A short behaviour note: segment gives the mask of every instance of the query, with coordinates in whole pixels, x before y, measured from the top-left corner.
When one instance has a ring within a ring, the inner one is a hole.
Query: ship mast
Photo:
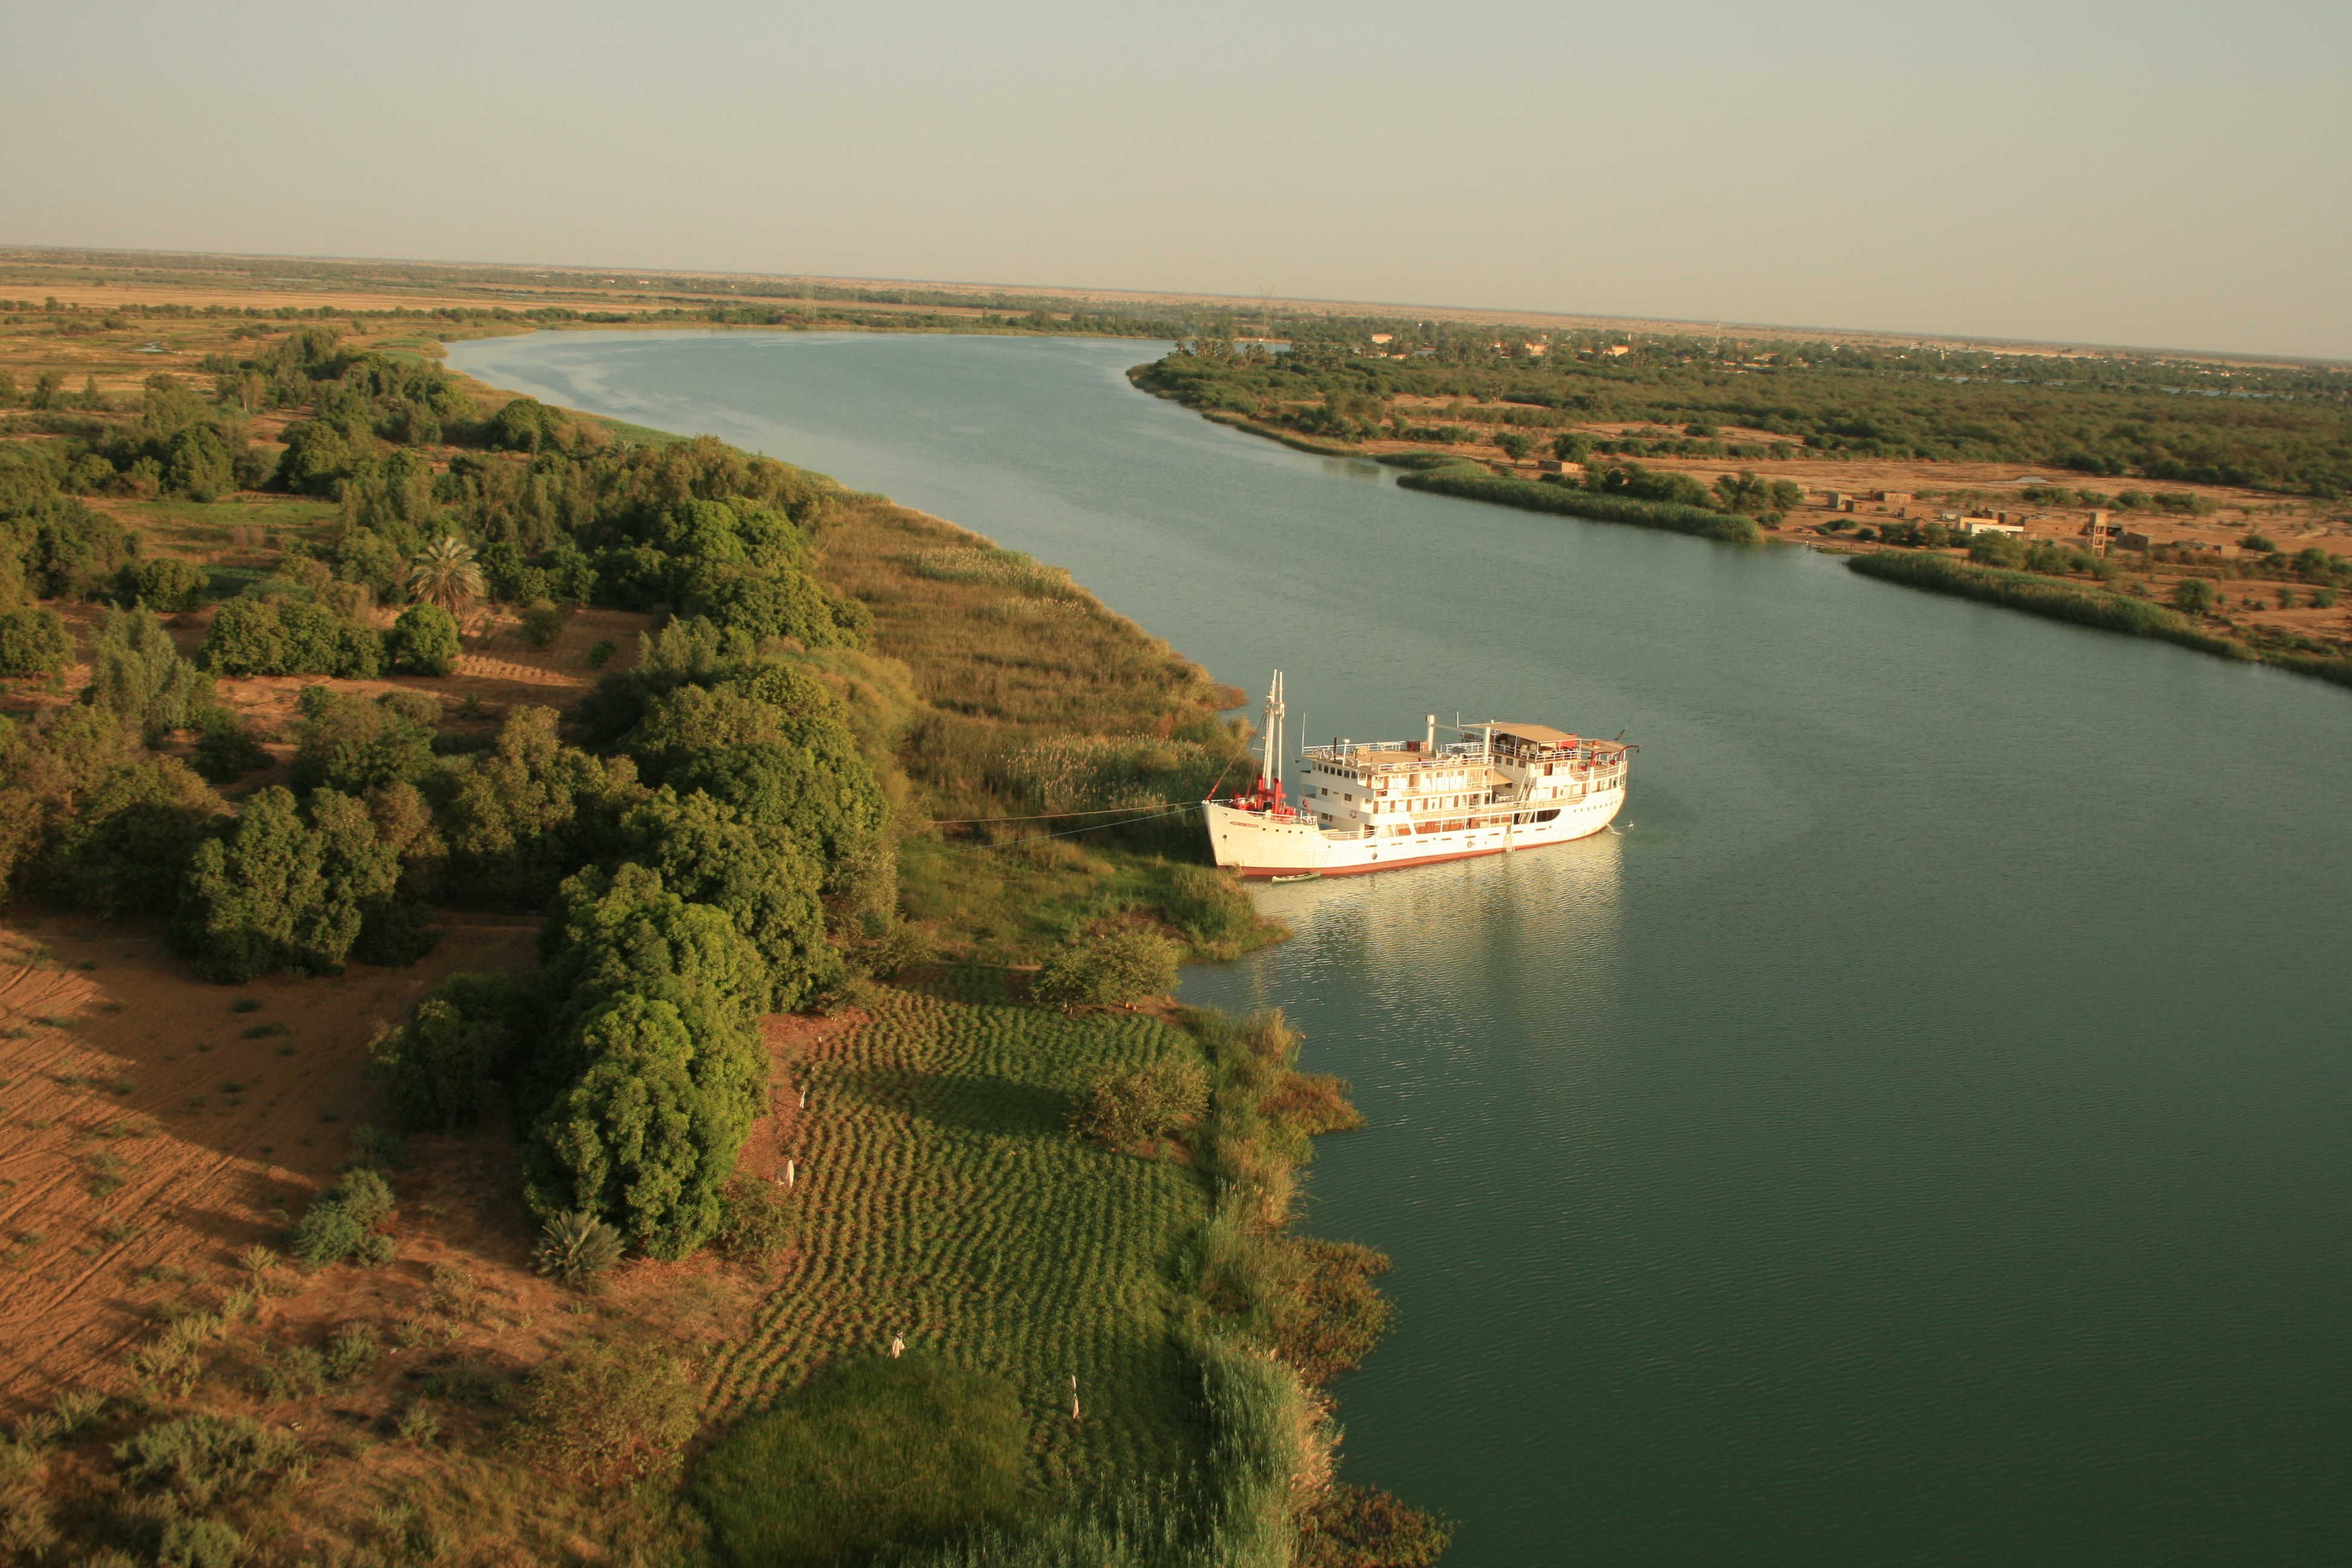
[[[1283,673],[1276,669],[1273,674],[1266,700],[1262,736],[1264,746],[1260,781],[1261,790],[1274,804],[1279,804],[1281,797],[1281,771],[1284,755],[1285,707]]]

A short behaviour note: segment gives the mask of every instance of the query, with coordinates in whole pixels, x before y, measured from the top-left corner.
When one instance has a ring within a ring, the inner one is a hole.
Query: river
[[[1307,1033],[1307,1066],[1350,1078],[1369,1127],[1324,1142],[1306,1225],[1391,1253],[1397,1331],[1341,1386],[1349,1478],[1384,1486],[1457,1522],[1454,1563],[2327,1563],[2352,1560],[2352,1168],[2351,952],[2352,692],[2284,674],[1869,582],[1804,549],[1730,546],[1412,494],[1370,465],[1292,453],[1134,392],[1120,374],[1160,346],[1121,341],[870,335],[562,333],[454,345],[451,363],[494,384],[665,429],[710,432],[949,518],[1055,563],[1224,679],[1255,692],[1286,670],[1294,738],[1418,735],[1425,713],[1537,721],[1640,743],[1623,835],[1520,855],[1265,891],[1294,941],[1184,981],[1187,1000],[1284,1010]]]

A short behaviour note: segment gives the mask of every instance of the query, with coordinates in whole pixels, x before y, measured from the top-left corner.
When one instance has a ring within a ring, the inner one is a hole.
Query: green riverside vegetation
[[[1343,445],[1372,438],[1460,442],[1465,426],[1538,437],[1589,426],[1639,426],[1579,437],[1560,458],[1698,457],[1737,460],[1817,457],[2031,463],[2108,479],[2235,485],[2334,501],[2352,493],[2352,374],[2338,366],[2230,363],[2111,351],[2064,354],[1717,336],[1587,329],[1549,331],[1361,316],[1295,317],[1281,323],[1290,345],[1278,353],[1205,329],[1165,358],[1131,373],[1138,385],[1196,409]]]
[[[1542,511],[1683,533],[1731,542],[1752,542],[1763,537],[1753,518],[1667,500],[1646,500],[1633,495],[1554,484],[1494,474],[1465,461],[1402,473],[1396,482],[1403,488]]]
[[[2352,658],[2261,642],[2237,640],[2203,630],[2190,616],[2145,600],[2032,573],[1978,564],[1939,553],[1884,551],[1849,558],[1847,567],[1858,574],[1908,586],[1996,604],[2053,619],[2160,640],[2234,659],[2260,661],[2352,687]]]
[[[1429,1562],[1445,1532],[1391,1497],[1335,1481],[1324,1383],[1367,1353],[1387,1321],[1373,1252],[1292,1236],[1293,1173],[1317,1135],[1354,1125],[1340,1084],[1302,1073],[1278,1018],[1238,1024],[1158,1005],[1181,954],[1231,954],[1271,937],[1232,878],[1203,864],[1190,805],[1248,760],[1231,691],[1044,564],[905,509],[707,438],[642,445],[522,399],[484,413],[431,364],[344,348],[335,329],[305,324],[241,338],[206,399],[166,376],[76,447],[0,445],[0,574],[35,681],[68,662],[58,603],[106,601],[83,697],[30,691],[0,738],[0,868],[11,893],[100,918],[159,910],[196,973],[226,984],[411,963],[449,936],[443,910],[546,917],[533,973],[460,973],[421,995],[369,1053],[401,1139],[371,1132],[352,1171],[295,1219],[281,1243],[306,1272],[391,1263],[411,1215],[377,1163],[426,1157],[502,1110],[520,1142],[514,1180],[539,1235],[511,1238],[579,1301],[583,1321],[522,1376],[462,1367],[426,1379],[425,1397],[500,1412],[453,1426],[418,1401],[397,1422],[425,1475],[364,1550],[488,1555],[567,1519],[671,1560],[1214,1563]],[[276,1561],[304,1493],[299,1464],[251,1493],[142,1502],[103,1455],[243,1415],[246,1388],[284,1403],[342,1397],[416,1321],[346,1324],[325,1345],[268,1345],[259,1321],[276,1255],[251,1250],[253,1279],[134,1352],[142,1394],[105,1405],[83,1455],[24,1459],[41,1548],[172,1561]],[[460,739],[437,692],[484,603],[643,613],[651,628],[571,712],[520,703]],[[248,480],[334,507],[298,531],[236,537],[251,575],[165,570],[91,492],[150,482],[179,528]],[[747,1304],[723,1343],[681,1343],[660,1322],[604,1321],[589,1300],[618,1270],[720,1269]],[[282,772],[238,790],[272,756],[234,705],[246,680],[304,679]],[[775,1016],[817,1009],[847,1026],[807,1060],[770,1043]],[[790,1188],[750,1159],[755,1126],[772,1118],[799,1169]],[[463,1317],[474,1287],[442,1264],[419,1310]],[[281,450],[240,436],[239,418],[266,407],[288,419]],[[205,617],[188,658],[147,600]]]

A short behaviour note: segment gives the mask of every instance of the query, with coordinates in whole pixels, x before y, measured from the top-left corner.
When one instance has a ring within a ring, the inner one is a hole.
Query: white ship
[[[1530,848],[1587,837],[1607,827],[1624,802],[1631,747],[1532,723],[1493,721],[1451,728],[1462,739],[1439,747],[1433,714],[1423,740],[1364,742],[1349,740],[1301,749],[1297,797],[1286,798],[1283,778],[1285,710],[1282,675],[1276,671],[1267,696],[1261,775],[1248,795],[1202,803],[1216,863],[1246,877],[1292,879],[1359,873]]]

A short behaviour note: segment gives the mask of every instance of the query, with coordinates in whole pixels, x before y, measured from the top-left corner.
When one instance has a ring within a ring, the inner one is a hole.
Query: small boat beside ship
[[[1348,739],[1300,749],[1296,795],[1286,790],[1283,678],[1276,672],[1266,700],[1261,772],[1247,794],[1202,803],[1216,863],[1245,877],[1291,880],[1372,871],[1542,847],[1587,837],[1608,826],[1624,803],[1632,747],[1533,723],[1494,721],[1451,729],[1461,739],[1439,746],[1434,715],[1428,717],[1423,739],[1362,742]]]

